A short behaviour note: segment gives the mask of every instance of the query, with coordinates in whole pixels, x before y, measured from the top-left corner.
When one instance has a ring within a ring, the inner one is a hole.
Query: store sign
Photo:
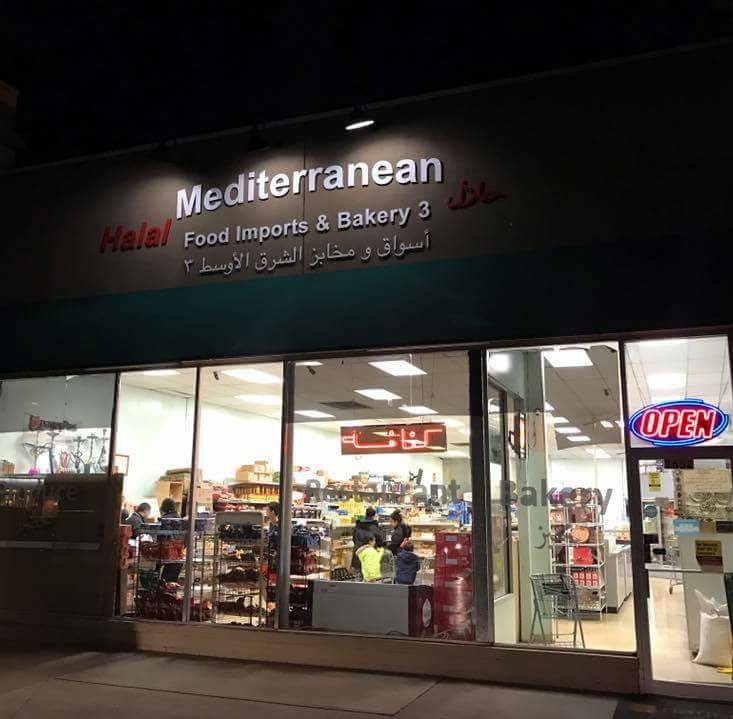
[[[647,406],[637,411],[629,420],[629,430],[638,438],[655,446],[669,447],[698,445],[717,437],[725,431],[729,424],[729,416],[718,407],[697,399],[686,398],[681,400],[665,402]]]
[[[723,562],[722,559],[722,545],[720,540],[695,540],[695,554],[698,564],[702,567],[721,567]]]
[[[423,423],[415,424],[379,425],[356,427],[341,427],[341,452],[345,455],[412,453],[443,452],[447,451],[447,437],[445,424],[440,423]]]

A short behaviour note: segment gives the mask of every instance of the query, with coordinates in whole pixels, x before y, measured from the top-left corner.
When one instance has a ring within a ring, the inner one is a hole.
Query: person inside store
[[[419,558],[414,552],[414,544],[407,540],[395,559],[395,583],[400,584],[410,585],[414,584],[418,572],[420,568],[420,562]]]
[[[411,536],[412,529],[405,521],[400,510],[398,508],[390,515],[393,527],[388,547],[391,552],[397,557],[404,545]]]
[[[384,546],[384,537],[376,518],[376,512],[374,508],[370,506],[366,508],[364,519],[357,520],[352,536],[354,548],[352,557],[351,566],[358,582],[360,580],[361,564],[357,554],[359,548],[367,544],[370,537],[374,537],[377,542],[377,546]]]
[[[382,580],[381,563],[383,554],[388,551],[383,547],[376,547],[376,539],[373,535],[368,537],[367,543],[361,546],[355,553],[360,563],[360,574],[363,582],[378,582]]]
[[[143,502],[128,516],[127,523],[132,526],[132,537],[137,538],[139,534],[141,526],[147,522],[151,512],[150,504]]]
[[[180,514],[178,512],[176,508],[176,502],[171,498],[169,497],[164,499],[161,503],[160,508],[160,518],[180,518]]]
[[[381,581],[384,583],[394,583],[395,575],[395,558],[391,551],[387,548],[385,541],[381,533],[376,537],[375,545],[378,550],[383,549],[380,560],[380,567]]]

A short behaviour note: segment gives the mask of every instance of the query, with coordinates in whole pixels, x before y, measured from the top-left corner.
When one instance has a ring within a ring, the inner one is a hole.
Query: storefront
[[[725,153],[732,104],[723,74],[732,52],[720,46],[379,107],[374,129],[345,134],[341,115],[269,127],[266,134],[234,133],[0,176],[4,249],[0,317],[7,329],[0,394],[0,618],[5,636],[39,623],[56,636],[75,634],[98,644],[578,688],[730,698],[731,633],[724,573],[732,571],[731,291],[723,270],[733,258]]]

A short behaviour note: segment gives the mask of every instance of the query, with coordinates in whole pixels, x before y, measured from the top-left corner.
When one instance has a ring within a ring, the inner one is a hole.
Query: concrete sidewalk
[[[388,716],[403,719],[479,719],[566,719],[571,716],[599,719],[664,719],[678,714],[679,703],[627,701],[619,698],[514,688],[428,678],[223,661],[213,659],[134,653],[69,652],[15,648],[0,649],[0,719],[56,719],[61,717],[119,719],[219,719],[226,716],[295,719],[365,719]],[[733,707],[696,704],[684,710],[685,716],[731,717]]]

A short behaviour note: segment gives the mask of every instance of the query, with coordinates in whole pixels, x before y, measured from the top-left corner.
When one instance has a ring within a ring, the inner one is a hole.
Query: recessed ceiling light
[[[592,366],[592,362],[588,353],[585,349],[560,349],[562,350],[545,351],[541,354],[554,368],[564,368],[575,367]]]
[[[544,405],[544,411],[546,412],[550,412],[554,411],[555,408],[549,402],[545,402]]]
[[[268,395],[246,394],[236,395],[236,399],[252,404],[270,406],[278,406],[282,404],[282,396],[278,395]]]
[[[282,378],[276,376],[255,368],[240,368],[236,369],[223,370],[223,374],[248,382],[256,384],[282,384]]]
[[[567,427],[556,427],[555,430],[558,433],[566,435],[578,434],[582,431],[579,428],[571,426]]]
[[[302,366],[307,367],[322,366],[323,364],[322,362],[313,360],[309,360],[307,361],[303,361],[295,362],[296,366]]]
[[[393,400],[401,399],[401,396],[389,391],[385,389],[356,389],[355,392],[374,400],[390,401]]]
[[[159,369],[157,370],[151,370],[143,371],[142,375],[151,376],[160,376],[158,377],[179,375],[181,373],[176,370],[172,369]]]
[[[601,420],[600,422],[601,426],[607,429],[610,429],[614,427],[614,423],[610,421],[606,420]]]
[[[550,415],[548,418],[548,422],[554,425],[561,424],[566,424],[570,421],[566,418],[561,416],[554,416]]]
[[[601,459],[610,458],[610,454],[601,448],[599,447],[589,447],[584,450],[595,458]]]
[[[295,411],[294,414],[314,419],[322,419],[333,418],[334,415],[324,412],[317,410],[301,410],[299,411]]]
[[[386,361],[380,361],[370,362],[371,365],[393,376],[410,376],[423,375],[427,374],[426,372],[407,361],[403,360],[388,360]]]
[[[437,411],[426,406],[418,405],[403,405],[398,408],[402,411],[414,415],[429,415],[438,414]]]
[[[586,442],[590,441],[590,437],[589,437],[585,435],[572,435],[567,437],[568,440],[574,442]]]
[[[508,372],[511,368],[511,358],[509,354],[505,353],[498,353],[494,354],[490,353],[488,361],[488,367],[490,371],[497,373],[503,373]]]
[[[657,373],[647,376],[647,385],[652,390],[669,390],[685,387],[686,375],[682,373],[673,373]]]

